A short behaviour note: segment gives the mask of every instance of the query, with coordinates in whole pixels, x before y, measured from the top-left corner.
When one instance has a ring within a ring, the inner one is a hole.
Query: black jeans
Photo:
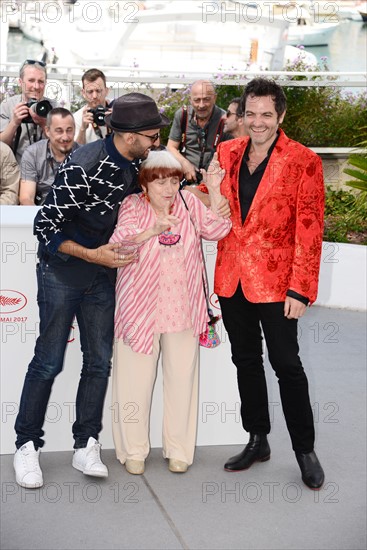
[[[270,432],[267,388],[264,370],[261,327],[264,334],[269,356],[269,360],[278,378],[283,411],[292,443],[293,450],[297,452],[311,452],[314,446],[314,425],[308,390],[308,382],[298,354],[299,350],[297,338],[297,320],[290,320],[284,317],[284,302],[268,303],[251,303],[244,297],[240,283],[235,293],[231,298],[219,297],[223,320],[231,344],[232,360],[237,368],[237,375],[241,404],[241,414],[243,427],[248,432],[256,434],[266,434]]]

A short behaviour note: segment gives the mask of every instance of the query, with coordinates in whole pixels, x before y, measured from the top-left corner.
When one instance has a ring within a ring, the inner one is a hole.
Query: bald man
[[[167,147],[181,163],[186,179],[189,183],[197,183],[197,173],[202,168],[207,169],[218,144],[224,137],[223,131],[225,111],[215,105],[217,96],[214,85],[209,80],[199,80],[192,84],[190,90],[190,105],[186,108],[181,108],[176,111],[170,132]]]

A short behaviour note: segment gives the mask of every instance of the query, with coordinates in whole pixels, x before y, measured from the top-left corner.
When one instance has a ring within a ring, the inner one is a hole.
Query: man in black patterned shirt
[[[40,448],[44,445],[42,427],[54,379],[62,369],[66,345],[72,321],[75,315],[79,325],[83,364],[76,400],[76,419],[73,425],[74,447],[73,466],[87,475],[107,478],[108,470],[101,460],[98,436],[102,426],[101,422],[104,402],[111,365],[115,295],[114,286],[116,269],[132,261],[132,257],[117,254],[118,245],[108,243],[116,221],[119,206],[127,194],[133,192],[137,170],[134,160],[147,157],[151,148],[159,145],[159,129],[169,124],[169,120],[159,113],[154,100],[141,93],[129,93],[114,101],[112,113],[106,116],[106,124],[114,133],[106,138],[86,145],[78,149],[60,170],[44,205],[35,218],[34,230],[39,242],[37,273],[40,322],[40,334],[36,342],[35,353],[26,374],[15,428],[17,435],[14,463],[17,483],[23,487],[36,488],[43,485],[43,476],[39,464]]]

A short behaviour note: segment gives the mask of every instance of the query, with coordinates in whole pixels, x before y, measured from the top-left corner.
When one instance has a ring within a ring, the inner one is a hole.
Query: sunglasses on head
[[[22,66],[23,67],[27,65],[33,65],[37,64],[43,67],[46,67],[46,63],[43,62],[43,61],[28,59],[26,60],[25,60]]]

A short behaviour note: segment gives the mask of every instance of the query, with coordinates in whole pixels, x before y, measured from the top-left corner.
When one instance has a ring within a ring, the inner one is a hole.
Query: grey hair
[[[176,170],[175,169],[182,171],[182,167],[179,161],[175,158],[173,154],[166,149],[164,150],[150,151],[146,160],[145,159],[141,165],[141,168],[148,169],[163,168]]]
[[[47,79],[47,71],[45,66],[40,64],[37,62],[30,64],[26,62],[24,62],[20,69],[19,78],[22,79],[24,78],[24,73],[26,68],[29,67],[35,68],[35,69],[43,71],[46,79]]]

